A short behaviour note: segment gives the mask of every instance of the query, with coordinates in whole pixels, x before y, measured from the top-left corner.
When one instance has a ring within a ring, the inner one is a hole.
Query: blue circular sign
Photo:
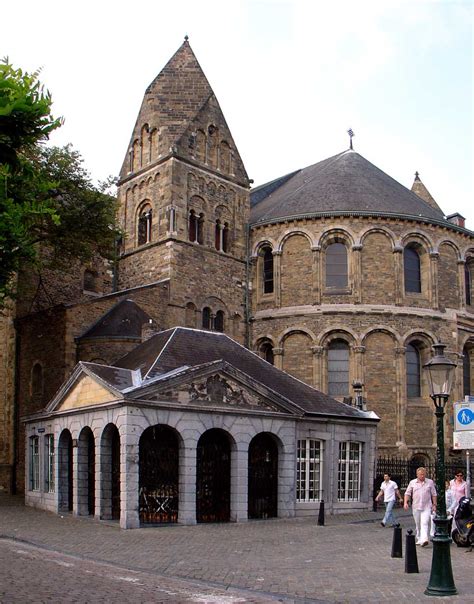
[[[462,425],[468,425],[474,422],[474,414],[472,410],[468,408],[464,408],[459,410],[457,416],[457,421]]]

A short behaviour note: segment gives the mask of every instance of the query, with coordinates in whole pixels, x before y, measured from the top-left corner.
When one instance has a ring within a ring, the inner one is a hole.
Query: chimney
[[[455,225],[460,227],[465,228],[465,217],[458,213],[455,213],[448,216],[446,216],[446,220]]]
[[[148,321],[142,324],[141,335],[142,342],[146,341],[155,335],[159,332],[159,328],[157,323],[151,318]]]

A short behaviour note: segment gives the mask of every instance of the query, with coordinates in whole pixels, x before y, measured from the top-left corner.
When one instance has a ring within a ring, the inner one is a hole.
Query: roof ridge
[[[178,327],[175,327],[171,329],[172,332],[163,346],[155,359],[150,365],[150,366],[147,372],[143,378],[143,380],[147,379],[147,378],[151,371],[158,361],[160,357],[174,336]],[[165,330],[162,334],[166,332],[168,330]]]

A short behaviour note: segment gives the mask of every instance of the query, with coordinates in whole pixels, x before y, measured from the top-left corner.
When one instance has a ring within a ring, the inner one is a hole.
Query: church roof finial
[[[353,150],[353,145],[352,140],[355,135],[352,129],[350,127],[347,131],[348,135],[349,133],[350,141],[350,149]]]
[[[417,170],[415,173],[415,180],[418,181],[420,180],[419,176],[419,172]]]
[[[187,42],[188,42],[189,38],[190,37],[186,34],[184,37],[184,41]]]

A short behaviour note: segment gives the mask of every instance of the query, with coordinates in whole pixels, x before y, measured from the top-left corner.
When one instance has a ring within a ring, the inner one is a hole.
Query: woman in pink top
[[[466,497],[470,499],[470,493],[468,493],[468,487],[467,483],[464,479],[463,472],[460,470],[456,472],[454,479],[450,481],[450,487],[454,494],[455,500],[457,503],[462,497]]]

